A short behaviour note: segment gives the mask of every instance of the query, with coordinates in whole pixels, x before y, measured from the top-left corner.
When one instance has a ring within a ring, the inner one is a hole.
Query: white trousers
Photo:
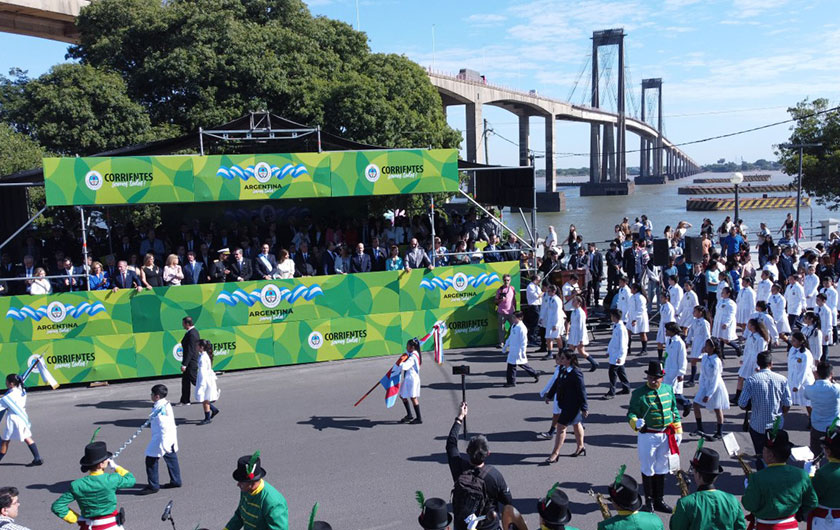
[[[640,470],[643,475],[650,476],[660,474],[666,474],[670,473],[669,462],[670,449],[669,447],[667,434],[663,433],[639,433],[638,438],[638,453],[640,464]],[[676,438],[678,445],[681,439],[681,434],[676,434]]]

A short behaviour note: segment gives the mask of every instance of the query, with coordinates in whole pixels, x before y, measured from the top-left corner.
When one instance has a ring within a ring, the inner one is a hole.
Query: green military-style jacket
[[[813,478],[812,483],[817,496],[819,505],[829,508],[840,508],[840,460],[830,458],[828,464],[821,466]]]
[[[750,475],[748,481],[748,485],[742,497],[743,507],[758,519],[773,520],[783,519],[800,513],[804,516],[817,506],[817,496],[810,478],[806,472],[801,469],[784,464],[771,464],[765,468]]]
[[[719,529],[746,530],[746,524],[743,511],[736,497],[728,493],[709,488],[704,490],[700,490],[679,500],[669,523],[670,530],[698,530]]]
[[[680,411],[675,398],[672,386],[662,383],[658,390],[651,389],[646,383],[633,391],[629,403],[627,418],[632,424],[639,418],[644,419],[646,428],[659,431],[664,429],[670,425],[681,426],[681,420]]]
[[[243,528],[250,530],[288,530],[288,511],[286,501],[282,494],[269,484],[263,480],[253,494],[241,493],[239,505],[235,513],[225,527],[225,530],[239,530]]]
[[[664,530],[664,524],[658,516],[652,513],[636,511],[632,512],[619,511],[618,515],[609,518],[598,523],[597,530]]]
[[[120,466],[116,466],[116,473],[105,473],[100,470],[91,473],[72,482],[68,491],[63,494],[52,504],[51,509],[54,514],[68,522],[75,523],[77,518],[76,514],[69,509],[69,504],[75,500],[79,507],[81,517],[92,518],[112,514],[117,508],[116,490],[135,486],[135,477],[128,471]]]

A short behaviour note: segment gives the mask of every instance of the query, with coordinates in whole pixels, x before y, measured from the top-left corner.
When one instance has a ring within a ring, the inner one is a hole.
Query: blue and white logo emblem
[[[374,183],[379,179],[381,172],[379,167],[375,164],[371,163],[366,167],[365,172],[365,177],[369,182]]]
[[[261,183],[265,183],[272,179],[272,171],[271,167],[268,163],[264,162],[260,162],[254,166],[254,177],[257,181]]]
[[[446,292],[450,287],[457,292],[462,292],[470,287],[475,288],[479,288],[482,286],[488,286],[501,281],[497,273],[488,274],[483,272],[477,276],[467,275],[461,272],[459,272],[454,275],[446,278],[434,276],[430,278],[423,278],[420,282],[420,287],[431,291],[438,289]]]
[[[55,323],[60,323],[64,320],[67,315],[67,311],[64,305],[60,302],[51,302],[47,307],[47,315],[48,319]]]
[[[85,177],[85,183],[88,188],[93,191],[99,190],[103,184],[103,177],[99,172],[92,170],[87,173]]]
[[[452,287],[458,292],[462,292],[468,287],[469,283],[467,276],[461,272],[457,272],[452,278]]]
[[[267,284],[260,292],[260,302],[267,308],[273,308],[280,304],[281,298],[281,294],[279,288],[272,284]]]
[[[176,344],[173,348],[172,353],[173,357],[180,363],[183,359],[183,349],[181,344],[180,343],[176,343]]]
[[[317,350],[322,346],[324,342],[324,338],[322,334],[317,331],[313,331],[308,338],[308,343],[310,347]]]

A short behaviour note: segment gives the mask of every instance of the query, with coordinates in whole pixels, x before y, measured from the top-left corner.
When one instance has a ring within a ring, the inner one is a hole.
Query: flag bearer
[[[5,379],[7,390],[6,394],[0,398],[0,412],[5,411],[5,419],[0,437],[0,460],[6,455],[10,440],[15,439],[26,443],[33,456],[33,460],[28,466],[39,466],[44,464],[30,430],[31,424],[26,413],[26,403],[27,395],[21,378],[16,374],[9,374]]]
[[[406,349],[406,353],[403,353],[400,360],[397,364],[402,373],[402,380],[400,384],[399,396],[402,400],[407,413],[405,417],[400,420],[400,423],[421,424],[422,420],[419,403],[419,399],[421,384],[419,371],[422,364],[422,360],[420,348],[420,342],[416,337],[407,342]],[[416,418],[412,416],[411,410],[409,404],[409,399],[413,405],[416,414]]]

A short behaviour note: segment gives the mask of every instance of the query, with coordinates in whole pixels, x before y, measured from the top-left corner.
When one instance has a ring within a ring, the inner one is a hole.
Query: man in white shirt
[[[820,284],[820,280],[815,273],[815,267],[812,265],[808,265],[807,272],[803,280],[803,288],[806,300],[806,309],[809,311],[813,311],[816,306],[816,296],[817,296]]]
[[[527,352],[527,329],[525,325],[522,321],[524,314],[520,311],[515,311],[511,317],[512,326],[502,351],[507,353],[507,360],[506,383],[503,387],[514,387],[516,384],[516,372],[519,367],[534,378],[534,383],[539,382],[539,374],[532,368],[528,365]]]
[[[797,319],[802,313],[806,309],[805,292],[802,286],[799,282],[800,279],[798,274],[792,274],[788,279],[788,284],[784,296],[787,306],[788,319],[791,330],[794,330],[795,324]]]
[[[606,400],[612,399],[616,394],[616,384],[617,380],[621,380],[622,389],[618,394],[630,394],[630,388],[629,383],[624,366],[629,346],[629,336],[625,325],[623,321],[623,315],[621,310],[617,309],[610,309],[609,313],[613,326],[612,335],[607,347],[607,354],[609,358],[609,369],[608,373],[610,385],[608,393],[604,395],[603,399]]]
[[[526,288],[526,298],[527,304],[524,309],[526,326],[528,329],[528,341],[532,344],[537,344],[539,333],[538,319],[542,301],[542,291],[541,286],[543,275],[539,272],[531,276],[531,281]]]
[[[833,336],[834,342],[838,342],[837,331],[838,298],[839,300],[838,292],[834,286],[834,282],[831,276],[823,276],[822,283],[822,287],[820,290],[821,293],[826,295],[826,304],[829,308],[832,319]]]

